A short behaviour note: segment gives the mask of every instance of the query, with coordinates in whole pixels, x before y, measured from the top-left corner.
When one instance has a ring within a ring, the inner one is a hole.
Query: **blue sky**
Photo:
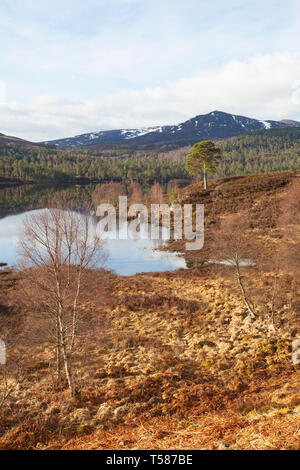
[[[213,2],[200,0],[42,0],[0,0],[0,132],[38,141],[105,129],[177,123],[193,116],[217,109],[264,119],[300,118],[300,2],[296,0],[279,1],[275,0],[217,0]]]

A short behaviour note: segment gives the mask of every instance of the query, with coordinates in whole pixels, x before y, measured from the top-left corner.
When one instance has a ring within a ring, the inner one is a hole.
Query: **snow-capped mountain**
[[[49,144],[58,146],[56,147],[66,148],[82,146],[92,145],[100,143],[109,142],[113,142],[125,140],[132,139],[143,136],[149,133],[162,133],[166,131],[170,126],[158,126],[154,127],[133,129],[123,129],[103,131],[96,132],[83,134],[73,137],[67,138],[51,141],[41,142],[44,144],[49,145]]]
[[[171,126],[166,126],[132,129],[124,129],[104,131],[84,134],[69,138],[46,142],[42,144],[49,144],[64,148],[83,146],[112,142],[116,143],[125,140],[129,140],[133,143],[138,144],[149,144],[159,142],[164,142],[185,141],[189,143],[207,139],[227,138],[258,130],[292,127],[300,127],[300,122],[286,120],[284,121],[260,120],[218,111],[203,115],[199,115],[180,124]]]

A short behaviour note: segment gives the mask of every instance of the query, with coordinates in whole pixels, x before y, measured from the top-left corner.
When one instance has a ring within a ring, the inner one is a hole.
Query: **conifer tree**
[[[204,183],[204,189],[207,190],[207,175],[216,173],[216,165],[221,157],[221,150],[215,146],[215,144],[211,141],[203,141],[198,143],[194,144],[191,151],[188,155],[186,161],[186,170],[192,175],[196,175],[202,172]]]

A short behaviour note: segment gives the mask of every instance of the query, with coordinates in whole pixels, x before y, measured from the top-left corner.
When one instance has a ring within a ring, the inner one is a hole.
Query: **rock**
[[[231,446],[227,443],[223,443],[219,445],[218,450],[223,450],[228,448]]]
[[[102,403],[99,407],[95,417],[97,421],[105,421],[112,418],[113,414],[113,410],[111,406],[107,403]]]
[[[300,363],[300,339],[297,339],[293,341],[292,346],[292,363],[295,365],[299,365]]]
[[[300,347],[299,349],[294,352],[293,351],[292,358],[292,363],[295,365],[299,365],[300,363]]]
[[[300,347],[300,338],[299,338],[295,340],[294,340],[292,344],[292,349],[293,351],[299,349]]]

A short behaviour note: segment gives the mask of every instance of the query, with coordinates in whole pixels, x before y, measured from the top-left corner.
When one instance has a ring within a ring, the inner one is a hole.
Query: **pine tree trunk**
[[[207,174],[205,170],[204,175],[204,190],[207,190],[208,183],[207,180]]]

